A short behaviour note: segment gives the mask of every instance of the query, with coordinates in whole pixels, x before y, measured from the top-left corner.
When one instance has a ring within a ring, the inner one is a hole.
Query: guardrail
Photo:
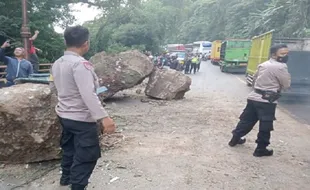
[[[42,63],[44,64],[39,64],[39,73],[49,73],[51,65],[53,64],[49,63]],[[7,66],[5,65],[0,65],[0,82],[5,82],[6,80],[5,78],[6,74],[5,70]]]

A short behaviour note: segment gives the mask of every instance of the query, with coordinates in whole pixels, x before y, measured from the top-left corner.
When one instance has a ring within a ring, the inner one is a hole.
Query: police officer
[[[198,59],[198,55],[197,55],[193,57],[191,61],[191,65],[190,72],[191,74],[193,70],[194,74],[196,73],[197,69],[197,65],[199,61]]]
[[[281,91],[290,87],[291,78],[287,68],[288,55],[289,51],[287,45],[283,44],[272,46],[270,50],[271,59],[259,65],[256,73],[254,76],[254,90],[249,94],[246,107],[240,117],[240,120],[237,126],[233,132],[233,136],[229,144],[232,148],[238,144],[244,144],[246,140],[242,138],[252,130],[255,124],[259,121],[259,131],[256,142],[257,146],[253,154],[255,157],[269,156],[273,156],[273,150],[266,149],[270,142],[271,132],[273,129],[273,122],[275,119],[275,112],[277,104],[276,100],[280,97],[280,93]]]
[[[33,67],[29,61],[25,59],[24,60],[25,52],[24,48],[18,47],[14,50],[14,56],[16,57],[11,57],[5,56],[4,51],[5,53],[5,48],[10,47],[10,43],[11,42],[7,41],[1,46],[0,51],[0,61],[4,62],[5,65],[7,65],[6,72],[7,70],[6,81],[7,79],[6,86],[8,87],[14,85],[14,80],[18,78],[28,78],[30,74],[33,74]]]
[[[197,72],[199,72],[201,63],[202,61],[203,56],[201,52],[198,56],[198,58],[197,69],[196,67]]]
[[[111,133],[115,132],[115,124],[108,114],[102,106],[96,94],[96,90],[99,86],[98,79],[94,71],[93,65],[82,57],[89,49],[89,33],[88,29],[81,26],[66,28],[64,35],[67,48],[63,56],[54,63],[51,70],[52,81],[50,84],[52,91],[56,91],[58,96],[58,103],[56,107],[56,112],[59,117],[62,128],[61,147],[63,151],[61,166],[62,168],[62,175],[60,181],[60,185],[71,185],[71,190],[84,190],[86,186],[98,159],[101,155],[96,123],[99,122],[104,126],[103,133]]]

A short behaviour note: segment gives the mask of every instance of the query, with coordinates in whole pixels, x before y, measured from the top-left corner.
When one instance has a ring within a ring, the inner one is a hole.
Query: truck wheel
[[[221,72],[225,73],[223,72],[226,72],[224,70],[224,66],[221,65],[220,68]]]
[[[248,79],[249,77],[247,73],[246,74],[246,84],[248,87],[252,87],[252,85],[249,81]]]

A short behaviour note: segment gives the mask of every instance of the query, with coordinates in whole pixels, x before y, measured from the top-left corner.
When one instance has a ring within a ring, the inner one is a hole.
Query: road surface
[[[135,89],[127,92],[132,96],[108,104],[108,110],[115,120],[121,133],[124,137],[110,150],[103,152],[90,181],[89,189],[100,190],[233,190],[296,190],[310,189],[310,127],[297,121],[285,112],[278,110],[275,130],[272,134],[272,142],[271,146],[275,151],[275,156],[267,158],[254,158],[252,154],[256,146],[255,142],[257,131],[257,126],[247,137],[247,143],[231,149],[227,144],[231,137],[231,131],[238,121],[238,117],[245,105],[247,94],[251,89],[246,86],[242,75],[233,75],[220,72],[218,67],[212,65],[208,62],[204,62],[201,67],[201,71],[195,75],[191,75],[193,82],[191,91],[187,93],[185,100],[173,101],[162,101],[148,100],[140,101],[145,97],[134,93]],[[58,166],[53,163],[42,165],[4,166],[0,171],[0,176],[3,181],[1,190],[8,190],[23,182],[26,184],[16,189],[31,190],[55,190],[68,189],[58,187],[59,174]],[[47,174],[42,171],[52,170]]]

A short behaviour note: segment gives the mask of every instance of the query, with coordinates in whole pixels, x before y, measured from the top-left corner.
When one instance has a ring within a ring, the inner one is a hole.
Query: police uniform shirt
[[[278,62],[273,59],[271,59],[259,65],[256,73],[255,74],[253,79],[254,83],[254,89],[257,89],[265,91],[270,90],[268,91],[273,91],[275,92],[284,90],[289,88],[291,83],[291,77],[288,71],[287,64]],[[253,91],[249,94],[248,99],[250,100],[262,102],[268,102],[268,100],[266,100],[262,99],[262,95],[257,93]]]
[[[99,87],[98,78],[94,71],[92,64],[79,55],[75,53],[70,51],[66,51],[63,56],[56,61],[53,65],[51,71],[51,82],[50,80],[51,91],[56,90],[58,98],[58,103],[55,109],[58,116],[68,119],[85,122],[95,122],[100,119],[108,117],[108,114],[103,107],[96,93],[96,89]]]

